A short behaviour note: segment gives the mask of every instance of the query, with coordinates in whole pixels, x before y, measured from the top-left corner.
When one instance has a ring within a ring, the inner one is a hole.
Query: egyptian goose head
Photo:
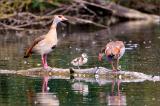
[[[59,24],[57,23],[64,21],[65,21],[69,20],[62,15],[54,15],[53,25],[54,24]]]
[[[103,47],[100,51],[98,56],[98,60],[101,61],[102,61],[102,57],[105,56],[105,49],[107,48]]]

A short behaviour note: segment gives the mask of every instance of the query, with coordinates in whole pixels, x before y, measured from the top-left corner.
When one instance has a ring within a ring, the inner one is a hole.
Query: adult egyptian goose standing
[[[57,33],[56,28],[58,23],[62,21],[66,21],[67,19],[62,15],[55,15],[54,18],[53,22],[49,31],[46,35],[43,35],[35,39],[31,45],[27,50],[25,54],[24,58],[28,58],[33,52],[40,54],[41,56],[42,63],[44,68],[46,69],[48,68],[47,59],[47,54],[51,52],[56,46],[58,41],[57,38]]]
[[[87,63],[88,59],[88,57],[86,53],[82,53],[82,55],[81,56],[76,58],[71,61],[71,64],[75,66],[78,66],[79,69],[79,66],[81,66]]]
[[[100,52],[98,57],[99,59],[99,61],[101,61],[103,56],[106,56],[107,60],[111,63],[112,67],[113,70],[116,71],[120,69],[118,69],[119,63],[119,59],[124,55],[125,51],[125,47],[123,42],[121,41],[112,41],[110,42],[106,45],[106,46],[102,48]]]

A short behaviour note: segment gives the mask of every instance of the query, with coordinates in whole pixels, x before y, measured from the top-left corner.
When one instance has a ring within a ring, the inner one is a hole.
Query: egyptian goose
[[[62,15],[55,15],[54,18],[53,22],[50,29],[48,33],[39,37],[35,39],[28,49],[27,49],[25,53],[24,58],[28,58],[33,52],[40,54],[41,56],[42,63],[44,68],[46,69],[48,68],[47,59],[47,54],[51,52],[56,46],[58,41],[57,38],[57,33],[56,28],[58,23],[62,21],[66,21],[68,19],[66,18]]]
[[[106,46],[102,48],[100,52],[98,57],[99,61],[101,61],[103,56],[106,55],[106,59],[111,63],[112,67],[112,68],[114,71],[118,71],[119,69],[118,70],[119,63],[119,59],[124,55],[125,51],[125,47],[123,42],[121,41],[112,41],[110,42],[106,45]]]
[[[87,63],[88,59],[88,57],[86,53],[82,53],[82,55],[81,56],[76,58],[71,61],[71,64],[74,66],[78,66],[78,67],[80,70],[79,66],[81,66]]]

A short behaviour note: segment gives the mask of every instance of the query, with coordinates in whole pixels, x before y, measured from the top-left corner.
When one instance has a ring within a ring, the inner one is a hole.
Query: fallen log
[[[121,6],[112,2],[108,2],[104,4],[105,3],[101,4],[98,4],[92,3],[82,0],[75,0],[73,1],[81,5],[85,5],[86,7],[90,9],[95,9],[91,11],[95,11],[99,9],[100,9],[104,11],[108,11],[108,12],[112,13],[113,16],[124,18],[131,20],[148,20],[156,22],[160,22],[160,16],[147,14],[141,12],[136,10]]]
[[[111,70],[103,67],[99,67],[84,69],[77,69],[69,68],[71,69],[54,68],[50,68],[46,70],[40,67],[41,68],[35,68],[24,70],[12,71],[14,70],[8,71],[10,70],[0,70],[0,74],[12,74],[24,76],[33,77],[35,78],[40,77],[48,76],[53,79],[72,79],[79,80],[87,82],[92,82],[107,83],[112,81],[113,80],[118,79],[122,81],[120,82],[142,82],[147,80],[150,81],[160,81],[160,76],[156,76],[144,74],[144,73],[129,71],[120,71],[114,72]]]

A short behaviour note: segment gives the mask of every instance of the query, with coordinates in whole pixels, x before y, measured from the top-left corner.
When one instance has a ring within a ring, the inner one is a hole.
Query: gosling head
[[[88,58],[88,57],[86,53],[82,53],[81,57],[82,56],[84,58]]]

